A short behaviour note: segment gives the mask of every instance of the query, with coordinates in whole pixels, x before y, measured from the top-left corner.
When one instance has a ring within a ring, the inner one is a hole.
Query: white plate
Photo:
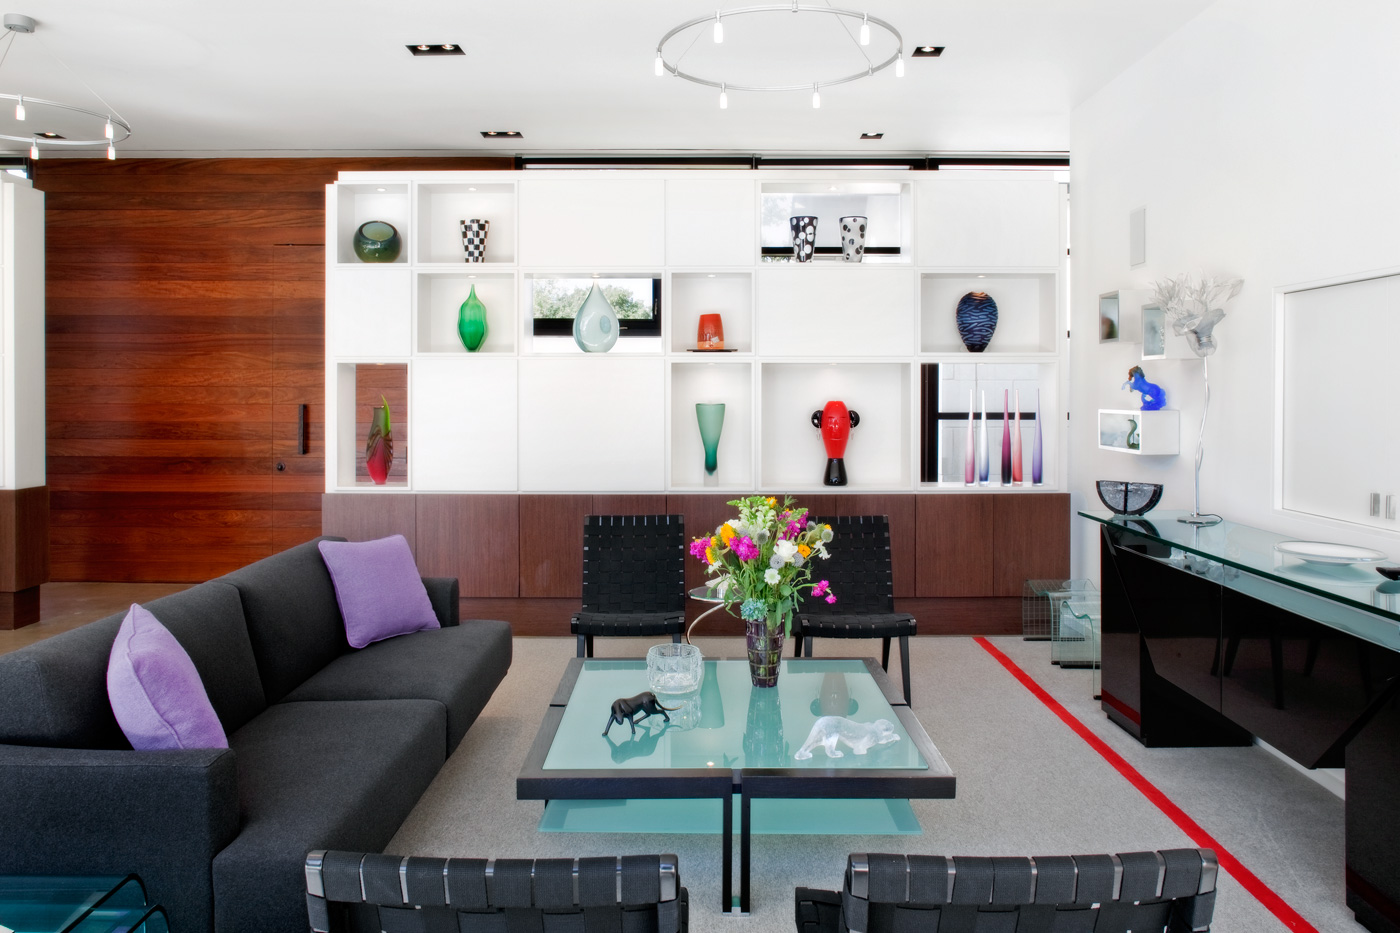
[[[1372,563],[1388,560],[1388,554],[1372,549],[1326,542],[1291,540],[1277,543],[1274,547],[1276,551],[1314,563],[1339,564]]]

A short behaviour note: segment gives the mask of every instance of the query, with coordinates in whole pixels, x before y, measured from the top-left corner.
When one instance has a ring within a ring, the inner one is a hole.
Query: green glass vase
[[[725,403],[702,403],[696,403],[696,415],[704,450],[705,485],[710,486],[718,485],[717,472],[717,450],[723,426],[725,411]]]
[[[488,329],[486,308],[477,296],[473,284],[469,295],[460,307],[457,328],[459,336],[465,349],[470,352],[476,352],[484,343]]]

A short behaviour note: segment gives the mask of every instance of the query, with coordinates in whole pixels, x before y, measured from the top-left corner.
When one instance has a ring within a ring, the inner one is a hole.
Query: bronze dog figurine
[[[670,722],[667,709],[675,709],[661,706],[655,694],[648,691],[629,698],[619,698],[613,702],[608,720],[602,735],[607,736],[613,724],[621,724],[625,719],[631,727],[631,734],[636,735],[636,718],[639,713],[645,718],[660,712],[666,722]]]

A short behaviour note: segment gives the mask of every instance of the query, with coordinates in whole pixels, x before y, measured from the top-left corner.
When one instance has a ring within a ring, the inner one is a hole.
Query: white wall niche
[[[911,365],[897,362],[840,363],[772,362],[761,365],[761,487],[813,491],[833,488],[822,484],[827,459],[819,428],[812,426],[812,413],[822,410],[828,400],[839,400],[859,415],[860,423],[852,432],[844,458],[850,490],[907,489],[911,484],[911,443],[910,439]]]
[[[998,321],[991,340],[981,355],[1055,353],[1060,328],[1058,324],[1057,275],[1053,273],[1007,273],[941,272],[923,274],[920,278],[920,347],[923,353],[968,353],[957,330],[956,315],[957,305],[963,296],[972,292],[986,292],[997,303]]]
[[[418,353],[471,355],[513,353],[515,348],[516,279],[513,273],[459,272],[419,272],[416,277],[416,349]],[[460,340],[457,328],[460,307],[474,289],[487,312],[487,333],[485,341],[475,353],[468,352]]]
[[[726,349],[749,354],[753,348],[753,276],[751,272],[684,272],[670,275],[669,312],[663,311],[663,327],[670,332],[670,348],[674,353],[695,350],[699,315],[710,313],[721,313]]]
[[[514,263],[516,254],[516,222],[515,185],[511,183],[468,181],[420,183],[415,186],[417,210],[417,232],[414,256],[418,264],[467,264],[461,234],[460,221],[470,219],[483,219],[489,221],[484,262],[480,265],[506,265]]]
[[[1157,455],[1168,456],[1177,455],[1180,450],[1180,411],[1170,409],[1148,410],[1111,410],[1099,409],[1098,415],[1099,448],[1143,456]]]
[[[670,415],[670,487],[680,489],[701,489],[705,487],[704,450],[697,422],[696,402],[720,402],[726,405],[724,423],[718,447],[716,479],[719,488],[749,490],[753,488],[753,379],[751,362],[719,359],[674,361],[671,365]]]
[[[762,265],[757,272],[757,350],[768,355],[813,356],[844,358],[855,356],[908,356],[914,344],[916,289],[916,273],[910,268],[848,264],[793,264]]]
[[[373,266],[388,265],[392,263],[365,263],[356,256],[353,249],[353,236],[358,227],[369,221],[378,220],[391,224],[398,232],[402,242],[400,253],[392,264],[408,264],[414,237],[410,228],[411,206],[408,182],[386,182],[380,183],[341,183],[334,186],[337,204],[335,234],[336,261],[345,264]]]
[[[327,343],[332,355],[340,358],[355,357],[366,359],[385,357],[406,358],[411,350],[411,305],[412,281],[410,268],[396,264],[363,264],[356,266],[339,266],[329,271],[326,297]]]
[[[419,491],[458,491],[462,492],[513,491],[517,486],[517,360],[501,357],[470,359],[440,356],[415,361],[411,374],[416,461],[413,473],[414,488]]]

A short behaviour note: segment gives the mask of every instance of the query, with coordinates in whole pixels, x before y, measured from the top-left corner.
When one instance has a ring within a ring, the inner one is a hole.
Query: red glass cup
[[[702,349],[717,350],[724,349],[724,338],[721,314],[717,313],[700,314],[697,331],[697,348]]]

